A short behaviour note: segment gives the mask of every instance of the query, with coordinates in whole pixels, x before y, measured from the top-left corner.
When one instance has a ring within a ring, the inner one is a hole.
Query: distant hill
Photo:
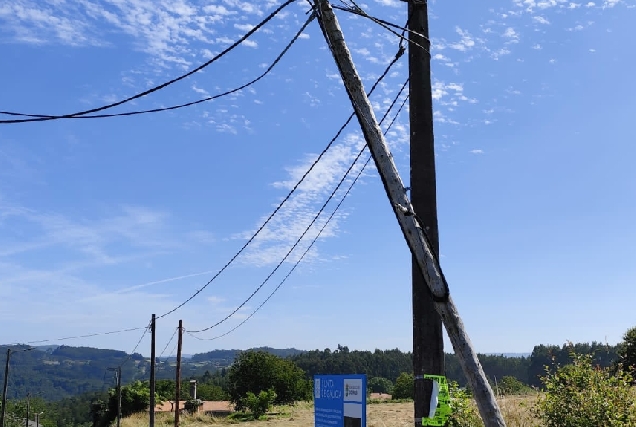
[[[118,366],[130,355],[122,351],[98,349],[87,347],[53,346],[37,347],[31,351],[17,351],[11,354],[10,369],[8,385],[8,398],[12,399],[24,397],[28,393],[49,400],[56,400],[89,392],[95,392],[107,389],[112,383],[112,373],[107,372],[107,368]],[[149,363],[141,354],[133,354],[122,370],[122,378],[131,381],[147,375]],[[6,361],[6,352],[1,352],[0,357],[0,366],[4,366]],[[0,381],[4,381],[4,370],[0,370]],[[29,348],[26,346],[13,346],[17,350]]]
[[[241,352],[242,350],[231,349],[233,350],[214,350],[209,352],[196,354],[190,358],[190,362],[194,363],[199,362],[215,362],[226,363],[228,366],[235,359],[237,354]],[[286,358],[300,354],[305,352],[294,348],[280,349],[276,349],[269,347],[261,347],[250,349],[251,350],[264,351],[280,357]]]
[[[33,351],[16,352],[11,354],[8,394],[9,399],[23,398],[28,393],[50,400],[57,400],[86,393],[105,391],[114,385],[112,372],[106,370],[117,366],[130,356],[130,360],[122,367],[122,380],[124,384],[149,378],[150,359],[138,354],[129,355],[123,351],[85,347],[57,346],[36,346]],[[206,371],[213,372],[218,369],[230,366],[236,356],[242,350],[215,350],[205,353],[182,356],[182,377],[186,378],[203,375]],[[176,361],[175,357],[157,359],[156,374],[157,379],[174,378]],[[292,349],[278,349],[263,347],[258,349],[283,357],[301,354],[302,350]],[[6,359],[6,352],[0,352],[0,367],[4,367]],[[0,385],[4,380],[4,370],[0,368]],[[29,348],[26,346],[12,346],[16,350]]]

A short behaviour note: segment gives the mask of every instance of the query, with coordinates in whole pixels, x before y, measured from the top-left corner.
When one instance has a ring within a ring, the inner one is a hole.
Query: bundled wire
[[[268,75],[299,38],[309,24],[316,16],[312,14],[283,50],[266,70],[262,74],[250,81],[240,86],[215,95],[206,97],[198,100],[172,106],[159,108],[126,112],[120,113],[72,116],[68,119],[86,119],[105,118],[130,116],[176,110],[214,100],[236,93],[253,85]],[[0,120],[0,124],[18,123],[30,120]],[[20,116],[35,117],[52,117],[54,116],[33,115],[19,114]],[[0,114],[5,114],[18,115],[17,113],[0,112]]]
[[[98,112],[112,108],[153,93],[186,78],[207,67],[221,58],[234,49],[250,37],[285,8],[296,0],[287,0],[277,8],[258,24],[238,40],[205,63],[180,76],[145,91],[119,101],[106,105],[70,114],[60,115],[38,115],[18,113],[7,111],[0,111],[0,114],[15,116],[31,117],[27,119],[1,120],[0,124],[22,123],[27,122],[43,121],[72,118]]]

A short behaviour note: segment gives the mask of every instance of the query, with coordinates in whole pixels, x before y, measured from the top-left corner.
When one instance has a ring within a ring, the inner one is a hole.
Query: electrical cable
[[[143,329],[143,327],[137,327],[135,328],[131,328],[118,330],[114,331],[95,333],[87,334],[83,335],[71,336],[61,338],[51,339],[38,340],[25,342],[24,344],[40,344],[50,342],[54,342],[70,340],[75,339],[88,338],[98,336],[102,336],[121,333],[135,331]],[[22,345],[19,343],[15,343],[14,345]]]
[[[143,340],[150,328],[150,324],[144,328],[144,331],[139,340],[133,349],[127,356],[123,362],[119,365],[119,368],[123,367],[132,357]]]
[[[223,323],[231,317],[253,298],[278,270],[296,248],[317,220],[344,182],[357,161],[362,154],[363,150],[361,150],[342,178],[338,183],[335,188],[314,217],[310,223],[288,251],[283,258],[257,288],[252,293],[252,294],[230,313],[225,317],[216,323],[203,329],[199,330],[189,331],[192,333],[197,333],[204,332],[217,326]],[[408,78],[399,91],[398,95],[389,108],[393,107],[398,98],[408,83]],[[389,109],[380,122],[381,124],[390,110]]]
[[[343,125],[339,129],[336,134],[314,161],[312,164],[290,191],[258,229],[219,271],[202,287],[195,292],[188,298],[177,306],[156,318],[160,319],[176,311],[192,300],[204,290],[238,258],[242,253],[254,240],[289,199],[318,163],[331,147],[351,121],[356,113],[352,113]],[[373,85],[367,95],[370,96],[375,90],[379,84],[385,77],[394,65],[401,57],[405,52],[404,48],[399,49],[394,58],[388,65],[382,74],[378,78]]]
[[[101,111],[112,108],[153,93],[186,78],[207,67],[234,49],[250,37],[285,8],[297,0],[286,0],[283,4],[278,7],[263,20],[244,35],[238,40],[208,61],[201,65],[180,76],[145,91],[119,101],[103,106],[70,114],[60,115],[49,115],[42,117],[39,116],[34,118],[2,121],[1,123],[17,123],[39,121],[44,121],[69,118],[76,116],[81,116]],[[30,116],[26,114],[3,111],[0,111],[0,114],[19,116]]]
[[[199,289],[183,302],[167,312],[155,318],[160,319],[176,311],[192,300],[206,288],[222,273],[231,265],[234,261],[260,233],[276,214],[291,197],[306,178],[320,161],[349,124],[355,115],[355,113],[351,113],[349,117],[322,151],[295,185],[264,222],[239,250],[235,254],[204,286]],[[115,334],[140,330],[144,329],[144,337],[147,332],[148,326],[118,330],[59,338],[29,341],[24,344],[40,344],[50,342],[54,342]],[[403,48],[398,50],[393,60],[387,66],[383,72],[376,80],[366,95],[371,96],[395,64],[404,54],[405,50]],[[18,342],[14,345],[21,345]]]
[[[358,6],[350,8],[332,5],[333,9],[341,10],[347,12],[369,19],[393,34],[398,37],[401,41],[405,41],[422,49],[430,54],[430,50],[418,43],[405,37],[406,32],[417,35],[430,43],[429,38],[405,26],[405,27],[375,17],[368,14]],[[390,27],[402,30],[402,34],[398,33]]]
[[[174,332],[172,336],[165,346],[161,353],[159,354],[158,358],[161,358],[168,347],[173,340],[176,335],[177,332],[179,328],[177,327]]]
[[[372,156],[369,156],[362,167],[337,205],[310,244],[301,256],[283,279],[269,295],[252,313],[236,326],[224,333],[211,338],[204,338],[193,335],[198,331],[186,331],[191,336],[202,341],[212,341],[226,336],[234,331],[247,322],[251,318],[264,306],[286,281],[295,270],[314,245],[327,226],[333,218],[351,191],[353,187],[357,182],[372,158]],[[381,124],[385,119],[403,92],[409,80],[407,79],[385,113],[380,123]],[[409,97],[408,94],[384,133],[385,135],[389,132],[403,108]],[[345,178],[353,167],[366,148],[366,144],[360,151],[348,170],[345,174]]]
[[[316,16],[312,14],[292,39],[266,70],[260,75],[254,79],[238,87],[221,93],[194,101],[189,102],[172,106],[145,110],[140,110],[120,113],[76,116],[67,117],[71,119],[83,119],[106,118],[114,117],[131,116],[150,113],[154,113],[175,110],[214,100],[233,94],[253,85],[262,79],[271,72],[273,68],[277,65],[292,46],[300,37],[309,24]],[[23,114],[16,113],[0,112],[0,114],[17,115],[40,118],[45,117],[54,117],[52,116]],[[21,123],[19,120],[0,120],[0,124]]]

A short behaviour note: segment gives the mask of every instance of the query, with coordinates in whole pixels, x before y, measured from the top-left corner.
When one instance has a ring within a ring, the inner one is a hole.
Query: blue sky
[[[606,341],[614,345],[636,321],[633,308],[636,276],[636,173],[633,168],[636,109],[634,3],[617,0],[593,2],[499,0],[487,3],[434,2],[430,3],[441,260],[454,300],[478,352],[528,352],[538,343]],[[5,325],[0,342],[28,342],[146,325],[152,313],[164,314],[205,284],[231,257],[287,193],[352,111],[323,39],[314,21],[268,77],[237,94],[181,110],[130,117],[0,125],[0,317]],[[35,114],[62,114],[95,107],[138,93],[200,65],[258,23],[280,2],[115,0],[6,0],[0,6],[0,109]],[[214,341],[199,341],[186,334],[184,353],[265,345],[309,349],[346,345],[356,349],[395,348],[411,350],[410,256],[374,168],[368,169],[302,264],[260,311],[234,332]],[[346,170],[363,142],[355,120],[282,210],[241,257],[191,302],[158,322],[157,345],[162,350],[181,318],[187,330],[198,330],[218,322],[245,300],[289,250]],[[261,74],[305,22],[307,5],[299,1],[288,7],[248,41],[205,70],[156,93],[111,110],[115,112],[161,107],[199,99],[240,85]],[[367,20],[337,12],[367,90],[396,53],[398,38]],[[235,327],[266,299],[307,246],[308,240],[234,317],[198,337],[212,338]],[[408,114],[406,109],[386,137],[404,181],[408,184]],[[407,57],[402,57],[371,99],[379,118],[406,79]],[[137,331],[63,342],[131,351],[141,334]],[[369,0],[361,6],[376,16],[403,26],[407,4],[397,0]],[[149,355],[147,338],[139,349]]]

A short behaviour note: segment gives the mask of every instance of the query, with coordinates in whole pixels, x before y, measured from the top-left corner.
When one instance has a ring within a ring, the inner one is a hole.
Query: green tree
[[[220,386],[212,384],[206,383],[202,383],[197,386],[197,397],[202,400],[207,401],[220,401],[227,400],[228,396],[227,394]]]
[[[636,381],[636,327],[632,327],[623,335],[623,341],[618,346],[618,351],[619,359],[616,364],[622,364],[622,368],[631,373],[634,380]]]
[[[244,408],[244,399],[249,391],[257,395],[262,391],[273,389],[276,394],[275,404],[291,404],[300,400],[308,400],[310,396],[309,383],[306,379],[304,372],[291,361],[263,351],[246,351],[239,355],[230,369],[228,376],[228,393],[231,400],[239,410]]]
[[[372,393],[379,393],[392,394],[393,384],[389,379],[381,377],[374,377],[369,379],[367,386],[369,391]]]
[[[636,400],[630,386],[631,378],[628,374],[620,370],[613,376],[610,368],[603,368],[593,365],[593,355],[580,355],[573,352],[571,356],[573,363],[563,366],[558,366],[552,370],[546,367],[546,374],[542,379],[545,386],[545,394],[540,397],[534,409],[536,414],[540,417],[545,427],[628,427],[636,425]]]
[[[403,372],[397,378],[393,387],[392,399],[414,399],[414,376],[409,373]]]

